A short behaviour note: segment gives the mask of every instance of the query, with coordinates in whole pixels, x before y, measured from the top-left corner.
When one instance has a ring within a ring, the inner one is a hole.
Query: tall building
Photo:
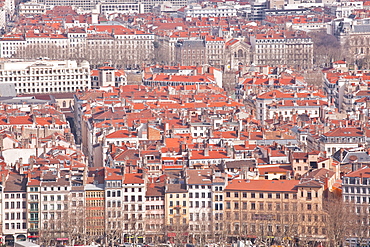
[[[279,32],[269,31],[264,34],[256,34],[250,38],[252,49],[254,53],[254,58],[253,60],[255,64],[262,65],[278,66],[282,64],[303,69],[310,68],[313,64],[313,43],[311,38],[303,31],[281,31]]]
[[[34,212],[31,207],[29,210],[26,205],[27,201],[26,194],[26,178],[22,175],[16,173],[10,172],[6,179],[5,186],[2,195],[2,213],[3,221],[2,225],[3,227],[2,232],[5,239],[5,243],[8,245],[12,245],[15,241],[19,241],[26,240],[27,233],[27,213],[29,217],[28,222],[33,222],[38,221],[38,216],[37,207]],[[34,223],[30,223],[31,227],[33,226],[37,227]]]
[[[205,169],[203,170],[186,170],[188,191],[189,191],[189,230],[193,233],[192,238],[197,242],[202,243],[205,239],[209,239],[211,235],[212,231],[213,220],[212,213],[212,169]]]
[[[356,214],[359,215],[362,220],[357,223],[362,226],[359,230],[356,235],[347,239],[350,246],[358,246],[360,242],[360,244],[367,245],[370,243],[369,226],[368,221],[369,223],[370,188],[370,168],[366,166],[343,176],[342,183],[343,194],[342,198],[345,203],[349,203],[354,205]]]

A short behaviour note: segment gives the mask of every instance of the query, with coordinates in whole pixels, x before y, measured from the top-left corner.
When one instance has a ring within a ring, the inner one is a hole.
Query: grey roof
[[[193,122],[189,124],[192,126],[211,126],[211,123],[203,122]]]
[[[8,104],[47,104],[50,102],[46,100],[42,100],[36,99],[32,97],[18,97],[10,98],[6,97],[6,98],[1,97],[0,100],[0,102]]]
[[[24,176],[14,173],[10,173],[8,178],[6,181],[5,185],[4,192],[26,192],[26,184],[27,182]]]
[[[170,184],[166,185],[166,193],[186,193],[187,191],[185,184]]]
[[[230,161],[226,162],[225,163],[226,168],[230,168],[241,169],[244,167],[255,167],[256,165],[256,161],[254,160],[238,160],[234,161]]]
[[[15,84],[13,83],[1,83],[0,90],[0,97],[7,97],[11,96],[12,97],[16,96]]]
[[[16,241],[15,244],[15,246],[32,247],[39,247],[40,245],[27,241]]]
[[[370,32],[370,25],[366,24],[364,25],[355,25],[353,28],[353,32]]]
[[[182,43],[183,47],[193,47],[191,48],[199,47],[203,48],[205,47],[205,43],[201,40],[185,40],[179,43]]]
[[[360,151],[342,150],[343,153],[341,155],[341,150],[338,150],[333,156],[333,158],[341,163],[345,164],[351,162],[351,160],[354,161],[362,163],[365,162],[370,162],[370,156],[366,153],[368,152]]]
[[[152,73],[178,73],[179,71],[178,69],[174,69],[158,68],[153,68],[152,71]]]
[[[104,190],[104,184],[86,184],[84,187],[86,191],[91,191],[100,190]]]
[[[310,117],[306,114],[305,113],[298,115],[298,119],[300,119],[302,121],[310,121]]]

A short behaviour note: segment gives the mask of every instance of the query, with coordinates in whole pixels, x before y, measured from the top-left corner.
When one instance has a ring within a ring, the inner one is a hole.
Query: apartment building
[[[147,184],[146,192],[145,207],[145,226],[146,230],[145,231],[146,235],[145,240],[146,243],[158,243],[164,241],[165,237],[163,233],[164,233],[165,229],[165,208],[164,183],[159,178],[154,181]]]
[[[123,206],[124,197],[122,191],[122,186],[123,178],[120,169],[116,169],[106,168],[104,172],[105,172],[105,180],[104,178],[105,186],[105,199],[106,197],[105,204],[106,211],[105,222],[105,234],[112,242],[116,242],[118,239],[122,238],[123,234],[122,230],[123,228],[122,223],[124,218]]]
[[[354,208],[356,214],[360,216],[363,220],[359,221],[361,232],[359,232],[358,236],[350,237],[346,240],[350,247],[359,245],[357,244],[361,244],[365,245],[370,243],[370,239],[368,223],[369,210],[370,198],[369,196],[370,192],[370,169],[366,166],[345,175],[342,180],[343,196],[342,198],[345,203],[353,204]]]
[[[316,99],[317,100],[283,100],[272,103],[267,105],[266,116],[267,119],[281,119],[287,121],[291,121],[293,116],[297,117],[298,115],[305,114],[312,118],[317,118],[321,116],[321,109],[328,106],[329,104],[328,102]]]
[[[194,170],[186,169],[186,183],[188,188],[189,198],[189,229],[192,233],[192,237],[195,242],[201,243],[205,241],[210,238],[213,231],[213,227],[212,200],[213,199],[212,192],[212,178],[213,174],[211,169]]]
[[[306,173],[308,172],[306,171],[313,169],[321,168],[323,167],[318,167],[318,159],[321,153],[317,152],[312,152],[308,153],[304,152],[291,152],[289,155],[289,160],[295,175],[296,176],[301,176]]]
[[[237,4],[233,5],[229,4],[225,4],[211,5],[213,4],[203,6],[200,4],[193,3],[191,4],[178,10],[178,15],[184,18],[185,17],[190,17],[194,18],[199,17],[222,17],[237,16],[237,10],[241,7]]]
[[[250,180],[238,179],[229,182],[224,190],[225,204],[225,230],[229,233],[232,238],[237,239],[241,237],[255,238],[255,236],[263,236],[268,239],[281,238],[288,238],[292,239],[296,237],[304,239],[317,237],[320,238],[325,232],[323,225],[317,224],[322,217],[321,212],[322,206],[323,186],[317,181],[300,182],[299,180],[286,180],[282,181],[274,180]]]
[[[40,221],[41,217],[40,218],[41,198],[41,184],[39,180],[35,179],[29,179],[27,182],[27,208],[30,213],[32,213],[32,219],[30,216],[28,223],[27,230],[28,228],[28,238],[32,240],[37,240],[37,239],[39,235]]]
[[[45,14],[47,9],[47,8],[45,5],[36,3],[37,2],[26,2],[24,3],[20,3],[19,6],[19,15],[28,15]]]
[[[81,67],[86,67],[84,60],[95,66],[101,66],[101,61],[110,61],[113,66],[122,66],[132,68],[136,68],[142,65],[143,61],[151,61],[153,57],[153,50],[154,34],[138,30],[126,28],[120,25],[112,25],[108,27],[108,31],[106,25],[91,25],[90,27],[78,28],[79,27],[67,28],[62,34],[46,33],[41,33],[38,31],[30,31],[24,34],[10,34],[0,38],[0,57],[5,58],[28,58],[37,59],[41,57],[46,57],[57,60],[62,59],[71,59],[81,62]],[[63,78],[66,79],[74,79],[72,78]]]
[[[42,239],[50,244],[63,244],[67,237],[71,237],[69,233],[81,231],[83,222],[75,220],[77,212],[70,210],[69,201],[69,196],[71,189],[71,185],[66,172],[60,172],[52,169],[51,171],[43,172],[40,177],[41,183],[41,191],[40,195],[41,199],[40,205],[39,230],[48,239]],[[78,215],[82,215],[80,211]],[[83,195],[80,195],[83,199]],[[69,213],[75,213],[74,215]]]
[[[84,186],[85,191],[86,219],[86,235],[92,238],[95,236],[100,236],[104,235],[105,229],[105,197],[104,184],[99,183],[98,179],[94,179],[94,180]]]
[[[120,70],[113,68],[115,67],[107,66],[102,66],[95,70],[91,70],[91,88],[97,88],[107,86],[113,86],[118,87],[123,85],[127,85],[127,76],[124,70]]]
[[[209,36],[205,38],[205,43],[207,58],[208,63],[212,66],[220,66],[224,65],[225,61],[225,42],[224,38],[220,37],[215,37]]]
[[[175,46],[175,62],[185,66],[190,66],[206,64],[207,63],[206,46],[204,40],[200,39],[188,39],[184,40],[179,40]]]
[[[228,181],[226,177],[227,175],[220,172],[216,172],[218,173],[212,174],[212,205],[213,203],[212,210],[213,230],[214,236],[214,240],[216,241],[220,241],[224,236],[223,232],[224,222],[224,189],[227,184]]]
[[[189,200],[188,191],[184,183],[167,183],[165,186],[165,217],[166,231],[168,239],[172,242],[180,242],[188,240],[189,230]]]
[[[308,150],[316,150],[325,151],[327,156],[333,155],[336,152],[342,148],[355,148],[360,146],[360,145],[365,143],[365,136],[363,131],[361,128],[349,127],[340,127],[326,132],[319,136],[308,135],[307,140],[307,146]]]
[[[256,98],[256,118],[263,121],[277,115],[282,117],[282,119],[291,119],[294,112],[295,113],[302,113],[303,110],[307,114],[315,116],[319,115],[319,105],[322,104],[327,105],[323,101],[327,102],[328,100],[326,96],[319,92],[305,93],[307,92],[299,92],[291,91],[285,92],[278,90],[274,90],[266,92],[259,94]],[[286,111],[281,109],[284,109],[283,105],[287,105]],[[307,106],[309,107],[306,111],[302,108]],[[281,110],[277,110],[279,107]]]
[[[77,90],[83,90],[91,87],[89,62],[84,62],[79,64],[75,61],[67,60],[63,61],[45,60],[20,60],[10,59],[8,60],[1,61],[0,66],[0,83],[13,84],[17,94],[57,93],[74,92]]]
[[[125,242],[132,242],[141,243],[144,241],[145,225],[145,209],[146,189],[147,179],[143,173],[123,173],[122,191],[123,199],[124,223],[123,230]]]
[[[2,194],[2,217],[3,221],[2,226],[2,231],[5,241],[6,245],[12,245],[16,241],[21,241],[27,239],[27,218],[30,222],[38,220],[38,213],[27,210],[27,201],[26,180],[25,176],[16,173],[10,172],[6,179],[4,188]],[[35,226],[37,229],[37,225],[32,225]]]
[[[282,31],[278,32],[272,31],[268,31],[264,34],[256,34],[250,37],[251,44],[254,55],[253,62],[258,65],[263,65],[278,66],[283,64],[297,68],[305,69],[311,67],[313,63],[313,43],[310,37],[303,31]]]

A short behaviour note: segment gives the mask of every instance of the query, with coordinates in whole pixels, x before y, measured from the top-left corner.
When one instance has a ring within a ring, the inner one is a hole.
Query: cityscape
[[[0,0],[0,245],[20,247],[56,246],[123,247],[343,247],[370,246],[370,1],[360,0],[95,0],[88,1],[67,0]]]

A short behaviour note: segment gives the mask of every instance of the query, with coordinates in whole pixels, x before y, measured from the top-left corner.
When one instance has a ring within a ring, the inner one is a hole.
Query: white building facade
[[[16,94],[45,93],[59,93],[74,92],[77,90],[84,90],[91,87],[90,69],[88,62],[83,62],[79,65],[76,61],[66,60],[62,61],[42,60],[34,60],[30,61],[24,60],[10,60],[6,60],[0,63],[0,86],[3,82],[7,84],[11,83],[15,85]]]

